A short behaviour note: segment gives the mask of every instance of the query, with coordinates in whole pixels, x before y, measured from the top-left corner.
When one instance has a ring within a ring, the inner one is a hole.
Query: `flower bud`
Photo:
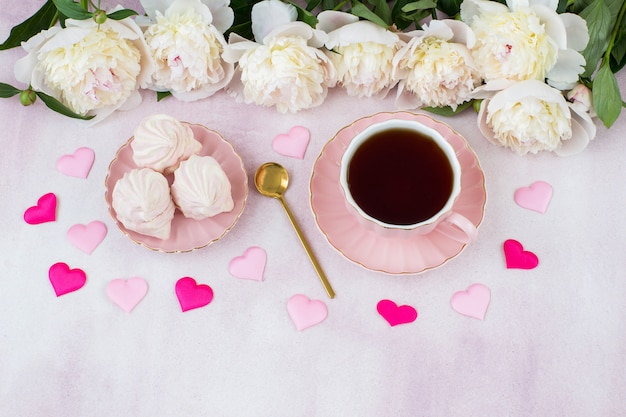
[[[36,93],[32,90],[28,89],[23,91],[20,94],[20,101],[23,106],[28,106],[32,104],[36,101],[37,97]]]
[[[106,22],[107,18],[107,16],[106,11],[102,10],[98,10],[98,11],[94,13],[93,17],[94,21],[98,24],[102,24]]]

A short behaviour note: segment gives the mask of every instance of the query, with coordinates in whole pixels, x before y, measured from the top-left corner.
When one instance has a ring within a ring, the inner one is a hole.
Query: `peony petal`
[[[596,137],[597,128],[590,114],[581,106],[577,106],[576,103],[569,103],[570,108],[572,111],[572,120],[574,120],[578,123],[584,128],[588,135],[590,140],[592,140]]]
[[[208,24],[211,24],[213,20],[213,16],[211,11],[208,6],[204,4],[199,0],[174,0],[168,8],[164,12],[165,17],[180,15],[192,10],[203,18],[201,19]]]
[[[328,35],[324,32],[313,28],[307,24],[301,21],[295,21],[278,27],[267,34],[263,41],[266,43],[273,38],[282,37],[289,37],[291,36],[300,37],[307,40],[308,46],[319,48],[323,46],[328,41]]]
[[[349,13],[338,11],[330,10],[326,10],[319,13],[317,17],[318,21],[316,28],[325,32],[329,33],[343,26],[359,21],[358,16],[353,15]]]
[[[562,109],[564,114],[569,114],[569,109],[565,99],[559,90],[551,87],[543,82],[536,80],[525,80],[513,84],[509,87],[497,93],[490,101],[488,111],[493,112],[503,107],[508,103],[513,102],[517,102],[527,97],[531,97],[548,102],[557,103]]]
[[[195,90],[186,92],[184,91],[180,92],[172,91],[173,96],[180,101],[189,102],[200,100],[210,97],[230,84],[234,74],[234,64],[226,62],[222,62],[222,68],[224,71],[224,77],[219,82],[205,85]]]
[[[590,140],[588,133],[576,120],[572,120],[571,124],[572,132],[572,136],[569,140],[561,141],[562,146],[554,151],[557,155],[562,156],[570,156],[579,153],[584,150],[587,146]]]
[[[428,24],[424,26],[424,30],[423,37],[434,37],[443,40],[448,41],[453,38],[454,32],[452,28],[442,20],[433,20]],[[458,23],[465,24],[460,22]]]
[[[559,49],[567,49],[567,35],[566,28],[564,23],[554,9],[550,9],[543,5],[537,4],[539,5],[533,5],[532,9],[536,15],[540,18],[541,22],[545,25],[545,29],[548,36],[555,41]]]
[[[480,131],[485,138],[491,143],[496,145],[500,145],[500,144],[495,137],[495,135],[491,127],[487,124],[486,119],[488,114],[487,109],[490,103],[489,99],[487,99],[482,102],[478,113],[477,120],[477,124]]]
[[[202,0],[203,3],[208,6],[213,16],[213,20],[212,23],[221,33],[225,33],[232,25],[234,21],[234,12],[230,5],[230,0]]]
[[[465,45],[470,49],[474,46],[476,42],[476,38],[473,30],[464,22],[458,20],[450,19],[438,20],[442,22],[452,30],[453,36],[449,41],[456,43],[461,43]]]
[[[232,63],[238,62],[241,57],[249,50],[257,47],[260,45],[258,43],[251,41],[233,32],[229,36],[229,42],[222,53],[222,59],[227,62]]]
[[[550,70],[547,75],[547,80],[550,85],[561,90],[569,90],[576,86],[579,79],[579,75],[584,71],[585,59],[580,53],[571,49],[559,50],[557,62]]]
[[[173,3],[173,0],[139,0],[146,14],[153,20],[156,18],[156,10],[163,12]]]
[[[296,21],[297,17],[297,10],[293,5],[285,3],[279,0],[264,0],[257,3],[253,6],[251,11],[252,31],[255,39],[258,43],[262,43],[265,37],[271,32],[278,27],[285,24]]]
[[[579,16],[571,13],[564,13],[559,15],[565,27],[567,35],[567,47],[576,51],[580,51],[584,50],[588,43],[589,39],[589,35],[587,25],[585,20]]]
[[[404,89],[405,82],[401,81],[398,86],[396,93],[395,108],[402,110],[409,110],[418,108],[422,106],[422,103],[417,95],[409,91]]]
[[[558,6],[559,0],[530,0],[529,3],[531,7],[535,5],[540,5],[544,6],[549,9],[556,12]]]
[[[399,40],[398,35],[372,22],[363,20],[347,25],[343,26],[336,30],[328,33],[328,40],[324,45],[329,49],[334,49],[335,47],[368,42],[390,45],[396,44]]]
[[[495,1],[485,0],[465,0],[461,2],[460,11],[462,21],[471,24],[474,17],[479,15],[484,12],[505,13],[509,11],[508,7]]]

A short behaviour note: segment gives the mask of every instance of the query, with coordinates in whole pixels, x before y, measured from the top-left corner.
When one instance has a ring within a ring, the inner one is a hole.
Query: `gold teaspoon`
[[[290,221],[298,236],[320,279],[330,299],[335,298],[335,293],[320,265],[316,259],[296,220],[285,201],[283,196],[288,186],[289,177],[286,169],[278,163],[269,162],[262,165],[257,169],[254,180],[257,189],[262,195],[274,198],[280,201],[288,216]]]

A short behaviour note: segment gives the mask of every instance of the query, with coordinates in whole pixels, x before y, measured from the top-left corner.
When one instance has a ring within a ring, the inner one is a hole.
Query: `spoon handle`
[[[312,250],[309,245],[296,221],[296,220],[288,206],[283,198],[278,198],[286,212],[292,225],[296,232],[298,236],[320,279],[328,295],[331,299],[335,297],[335,293],[331,285],[317,260],[314,255]]]

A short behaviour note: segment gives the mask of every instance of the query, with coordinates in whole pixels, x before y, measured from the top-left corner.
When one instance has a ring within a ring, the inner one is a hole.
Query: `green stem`
[[[626,12],[626,2],[623,2],[621,6],[615,26],[613,28],[609,42],[602,61],[601,65],[603,65],[609,61],[611,52],[620,31],[621,23],[623,19]]]
[[[86,11],[88,11],[88,6],[89,0],[80,0],[81,7]]]
[[[337,11],[341,10],[348,2],[348,0],[344,0],[336,5],[332,10]]]

